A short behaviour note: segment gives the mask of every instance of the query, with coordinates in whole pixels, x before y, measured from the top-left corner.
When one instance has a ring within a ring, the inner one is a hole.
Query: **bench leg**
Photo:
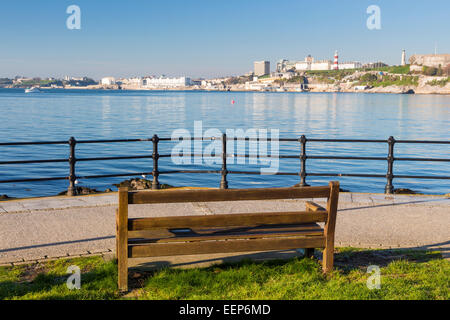
[[[127,292],[128,290],[128,270],[126,266],[124,265],[123,261],[119,260],[118,263],[118,283],[119,291],[122,292]]]
[[[332,271],[333,270],[334,258],[334,242],[327,239],[326,243],[326,247],[324,248],[323,255],[323,261],[322,265],[323,271],[324,273],[328,273]]]
[[[117,253],[118,275],[118,287],[120,292],[128,292],[128,262],[127,243],[128,239],[121,237],[117,237],[116,246],[117,244]]]
[[[314,254],[314,248],[306,248],[305,251],[305,257],[308,258],[312,258]]]
[[[329,273],[333,270],[334,258],[334,246],[335,230],[337,211],[338,206],[339,190],[339,182],[329,182],[330,190],[330,196],[328,197],[327,206],[328,217],[324,227],[325,242],[325,246],[323,254],[323,265],[322,265],[324,273]]]
[[[128,188],[119,188],[119,206],[116,219],[117,223],[117,230],[116,239],[118,267],[118,288],[120,292],[128,292]]]

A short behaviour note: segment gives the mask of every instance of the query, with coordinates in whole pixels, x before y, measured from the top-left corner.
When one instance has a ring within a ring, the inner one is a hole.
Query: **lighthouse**
[[[404,66],[406,65],[406,54],[405,50],[402,50],[401,65]]]
[[[334,70],[338,70],[339,69],[338,64],[338,52],[336,49],[334,57]]]

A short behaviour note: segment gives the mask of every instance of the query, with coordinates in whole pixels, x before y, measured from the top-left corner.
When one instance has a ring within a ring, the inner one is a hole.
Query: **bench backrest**
[[[324,187],[290,188],[252,189],[202,190],[184,190],[160,191],[156,192],[152,191],[137,191],[129,192],[125,188],[119,191],[124,194],[119,199],[119,209],[123,210],[130,204],[169,203],[196,202],[221,201],[262,200],[308,198],[323,198],[328,197],[331,201],[331,192],[332,186],[326,186]],[[128,219],[128,231],[133,231],[166,228],[218,227],[238,226],[268,224],[295,224],[315,222],[326,222],[328,218],[328,211],[307,212],[303,211],[298,211],[294,212],[273,212],[253,213],[188,216],[163,217]]]

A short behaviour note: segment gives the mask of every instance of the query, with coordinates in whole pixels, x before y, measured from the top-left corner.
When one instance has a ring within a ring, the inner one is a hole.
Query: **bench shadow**
[[[449,197],[444,197],[446,198],[430,199],[414,200],[401,202],[389,203],[372,205],[368,205],[364,206],[347,208],[342,209],[338,209],[338,212],[347,211],[376,208],[383,207],[399,206],[423,203],[428,203],[437,202],[450,199]]]
[[[277,251],[237,254],[227,257],[199,259],[193,261],[173,263],[167,260],[157,260],[143,263],[129,269],[129,291],[143,287],[146,279],[152,276],[159,270],[170,267],[189,268],[195,267],[200,263],[208,263],[209,267],[200,267],[206,270],[212,270],[217,267],[222,268],[228,267],[237,268],[244,265],[268,263],[272,266],[283,266],[289,263],[294,259],[304,258],[304,251],[300,250],[283,250]],[[449,245],[449,241],[426,246],[403,249],[387,249],[373,250],[346,248],[337,249],[335,255],[335,268],[340,272],[347,274],[355,270],[366,272],[369,265],[376,265],[384,268],[392,262],[401,260],[418,263],[426,262],[442,258],[441,252],[448,252],[450,249],[435,248],[435,247]],[[37,278],[29,279],[23,279],[19,282],[5,281],[0,281],[0,299],[10,298],[14,296],[18,296],[40,292],[43,288],[50,289],[63,283],[67,280],[67,276],[55,276],[51,274],[41,273]],[[106,279],[111,277],[110,271],[94,269],[83,275],[84,286],[99,279]],[[80,299],[79,295],[69,293],[61,297],[56,294],[48,299]],[[320,268],[321,251],[316,249],[313,258],[317,263],[317,267]]]
[[[135,263],[129,267],[128,278],[128,286],[130,292],[143,287],[146,279],[151,277],[158,271],[169,268],[174,268],[182,270],[197,268],[206,270],[215,268],[238,267],[248,264],[254,264],[269,263],[272,265],[280,266],[290,262],[294,259],[305,257],[304,249],[298,249],[294,250],[281,250],[265,252],[249,252],[227,256],[220,256],[212,258],[208,255],[199,255],[207,257],[203,259],[196,255],[195,258],[187,258],[191,261],[181,261],[175,262],[168,259],[164,260],[157,258],[151,258],[129,259],[128,261],[138,260],[141,262]]]
[[[303,248],[295,250],[285,250],[269,252],[248,253],[235,255],[227,257],[206,259],[198,259],[194,261],[173,263],[168,260],[161,260],[142,262],[134,266],[129,268],[129,286],[130,290],[141,288],[144,284],[145,280],[156,272],[169,267],[183,269],[196,268],[209,269],[229,267],[238,267],[249,264],[256,264],[269,263],[273,266],[283,266],[289,263],[294,259],[308,259],[304,254]],[[450,241],[438,243],[429,246],[401,249],[381,249],[377,250],[361,249],[337,249],[335,253],[335,269],[344,274],[347,274],[355,270],[366,272],[369,265],[375,265],[381,267],[385,267],[395,261],[405,261],[417,263],[422,263],[438,259],[445,257],[444,252],[448,252],[450,249],[439,248],[435,248],[436,246],[449,245]],[[322,251],[316,249],[312,258],[317,262],[319,268],[321,268]]]
[[[378,265],[381,267],[387,266],[390,262],[401,259],[417,262],[423,262],[444,257],[450,252],[450,240],[448,241],[422,246],[406,248],[382,249],[337,249],[335,253],[335,266],[339,267],[346,262],[354,267],[373,265]],[[189,261],[181,261],[175,262],[168,260],[158,260],[144,261],[152,258],[141,258],[142,261],[130,266],[130,270],[136,269],[137,270],[156,270],[169,267],[174,268],[185,268],[206,267],[211,265],[234,264],[244,260],[249,260],[256,263],[271,260],[278,260],[282,263],[294,258],[302,258],[305,256],[304,249],[297,249],[295,250],[282,250],[266,252],[259,252],[238,254],[234,254],[230,256],[202,259],[197,259]],[[314,257],[319,260],[323,259],[321,250],[316,249],[314,253]],[[441,246],[449,246],[444,248]]]
[[[344,250],[341,252],[335,253],[335,268],[346,274],[350,273],[351,271],[358,270],[366,272],[368,267],[371,265],[375,265],[379,267],[386,267],[391,263],[397,261],[404,261],[418,263],[428,262],[432,260],[441,259],[445,256],[443,251],[448,251],[448,249],[434,248],[431,246],[425,246],[423,247],[419,247],[403,249],[386,249],[372,250],[356,249]],[[449,242],[439,244],[435,244],[438,245],[448,244]]]
[[[129,267],[130,271],[135,269],[138,270],[156,270],[170,267],[173,268],[185,268],[206,267],[214,265],[231,264],[239,263],[244,260],[249,260],[255,262],[261,262],[269,260],[286,260],[298,257],[303,257],[304,253],[303,249],[298,249],[296,250],[281,250],[265,252],[254,252],[238,254],[234,254],[229,256],[218,256],[214,258],[210,258],[198,259],[198,256],[210,257],[212,255],[197,255],[196,258],[190,261],[181,261],[175,262],[168,260],[155,260],[155,258],[141,258],[142,262],[138,262]]]

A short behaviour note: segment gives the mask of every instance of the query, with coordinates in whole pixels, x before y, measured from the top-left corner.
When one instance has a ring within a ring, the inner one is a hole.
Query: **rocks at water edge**
[[[339,188],[340,192],[349,192],[351,191],[346,189],[340,188]],[[300,183],[296,184],[291,187],[301,187]]]
[[[131,190],[138,190],[151,189],[152,185],[152,181],[142,178],[131,178],[133,179],[125,180],[123,181],[118,184],[113,184],[116,188],[123,187],[128,187],[130,191]]]
[[[152,188],[152,181],[150,180],[139,178],[133,178],[131,179],[122,181],[118,184],[114,184],[112,185],[118,188],[121,187],[127,187],[131,190],[143,190]],[[115,191],[108,187],[105,191],[100,191],[96,189],[87,187],[77,186],[75,190],[75,195],[87,195],[91,194],[106,193],[113,192]],[[165,184],[160,184],[160,189],[164,189],[173,188],[173,186]],[[67,195],[67,190],[64,191],[57,194],[59,195]],[[4,199],[1,196],[0,199]],[[6,195],[3,196],[7,197]]]
[[[121,183],[117,184],[113,184],[116,188],[123,187],[128,187],[130,191],[131,190],[140,190],[151,189],[152,187],[152,182],[153,181],[142,178],[133,178],[131,179],[122,181]],[[165,184],[160,184],[160,189],[164,189],[173,188],[173,186]]]
[[[416,194],[418,193],[412,190],[407,188],[397,188],[399,189],[394,189],[394,194]]]
[[[92,194],[101,193],[101,191],[91,188],[87,187],[82,187],[80,186],[75,188],[75,194],[78,195],[87,195]],[[59,195],[67,195],[67,190],[64,191],[59,193],[57,194]],[[109,190],[113,191],[110,189],[109,189]],[[107,192],[109,191],[104,191]]]

